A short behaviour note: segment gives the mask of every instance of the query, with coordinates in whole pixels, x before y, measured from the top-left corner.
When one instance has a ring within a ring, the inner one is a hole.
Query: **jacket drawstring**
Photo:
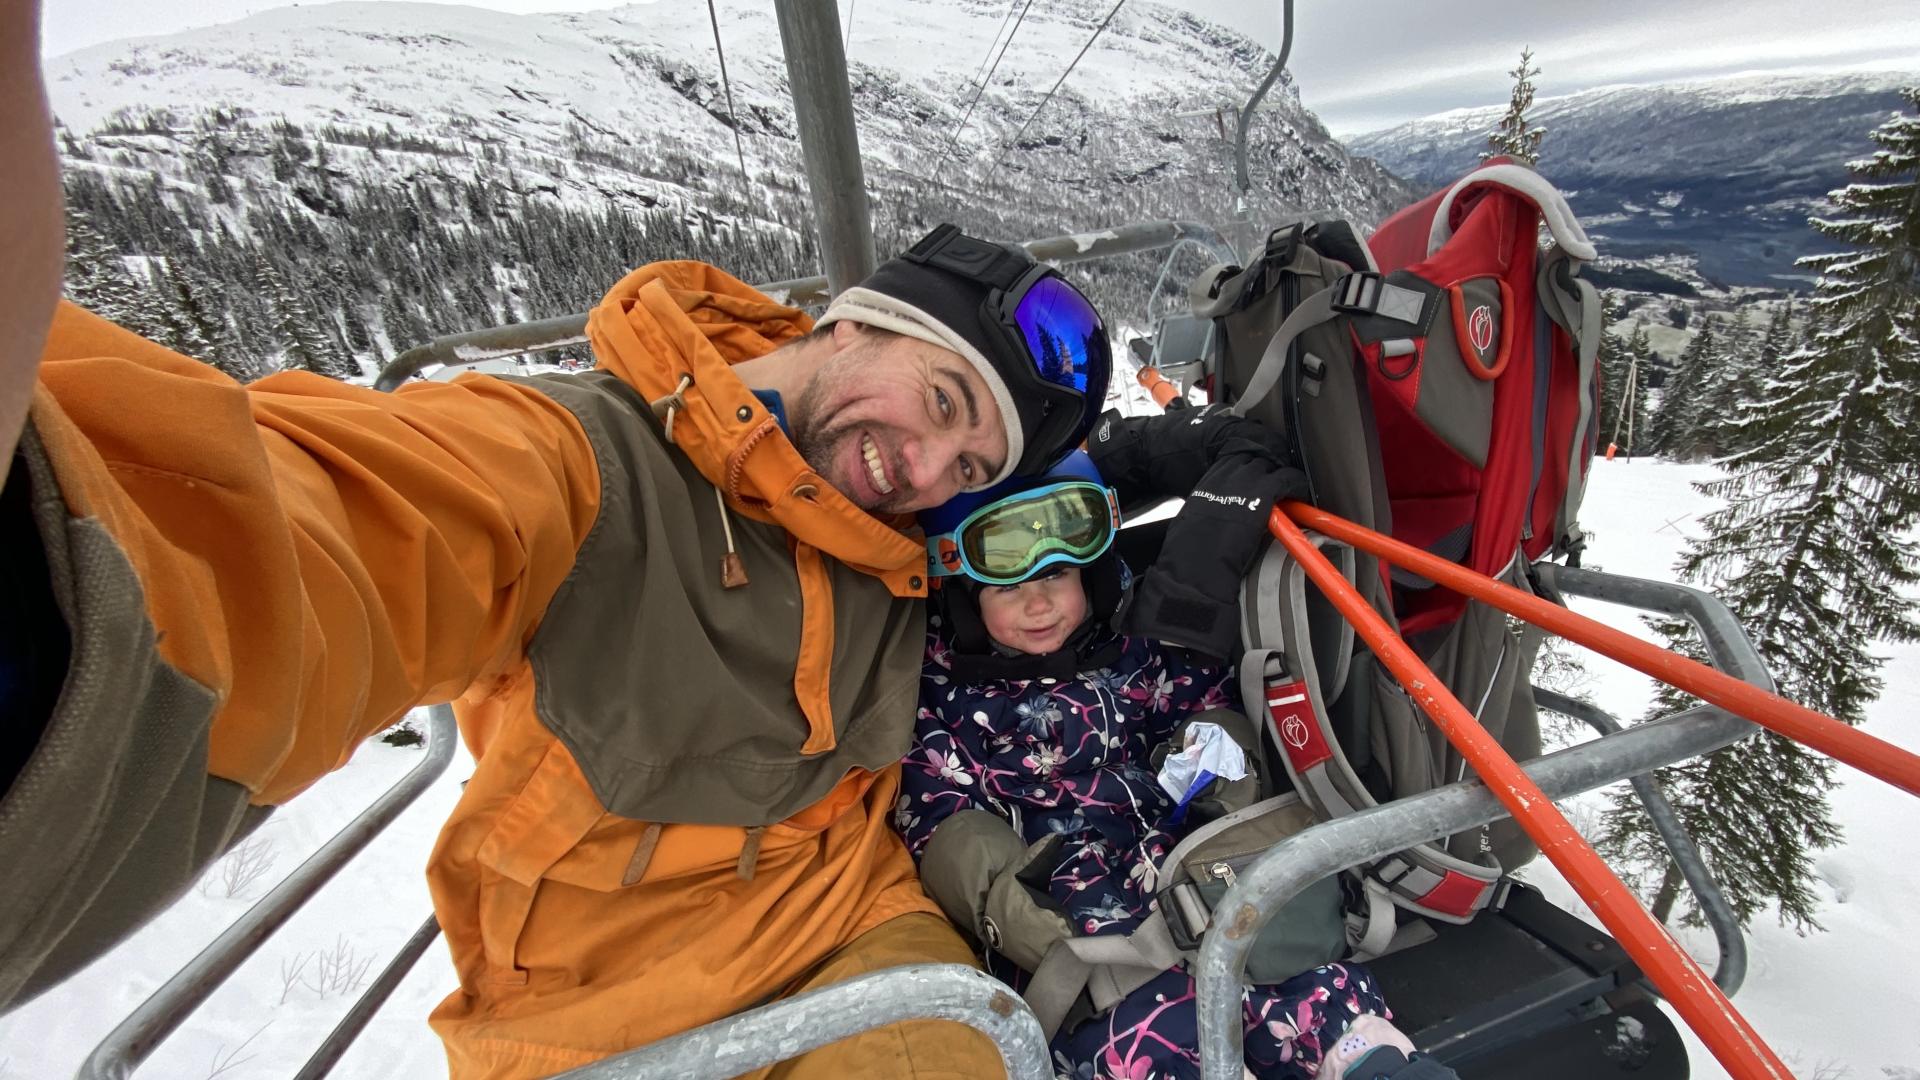
[[[692,384],[692,375],[682,375],[674,391],[649,403],[656,418],[663,421],[665,437],[669,444],[673,444],[673,425],[676,411],[686,408],[684,393]]]
[[[727,551],[721,562],[720,577],[722,586],[729,589],[747,585],[749,580],[737,550],[731,526],[730,512],[723,493],[717,486],[714,491],[724,532]],[[686,408],[684,393],[692,384],[693,380],[691,374],[681,376],[673,392],[648,403],[656,418],[662,420],[665,439],[670,444],[674,443],[673,429],[676,413]]]
[[[751,881],[755,874],[757,859],[765,826],[747,827],[744,843],[736,868],[737,876],[742,880]]]
[[[724,588],[731,589],[749,584],[743,562],[737,552],[730,519],[730,511],[726,503],[724,493],[716,486],[714,492],[719,510],[727,550],[722,560],[720,580]]]

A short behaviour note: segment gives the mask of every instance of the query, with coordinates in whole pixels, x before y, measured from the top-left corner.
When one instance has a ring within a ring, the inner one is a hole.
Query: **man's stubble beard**
[[[874,362],[878,344],[860,340],[832,357],[816,371],[789,412],[793,445],[811,469],[833,484],[833,466],[843,459],[843,444],[857,439],[857,424],[836,425],[832,421],[830,404],[842,387],[853,382],[862,367]],[[896,490],[876,505],[862,508],[875,515],[906,513],[914,494],[904,479],[904,468],[895,463]],[[835,488],[852,501],[854,495],[836,483]],[[856,453],[855,458],[864,468],[864,458]]]

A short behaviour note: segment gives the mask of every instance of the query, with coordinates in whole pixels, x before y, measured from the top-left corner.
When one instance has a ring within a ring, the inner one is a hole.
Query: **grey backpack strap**
[[[1300,301],[1271,337],[1243,393],[1227,407],[1236,415],[1248,415],[1273,389],[1284,371],[1289,350],[1296,338],[1310,329],[1334,318],[1338,313],[1333,306],[1336,286],[1329,286],[1311,294]]]
[[[1264,729],[1274,743],[1296,792],[1319,817],[1328,820],[1378,805],[1341,750],[1320,685],[1307,613],[1305,569],[1275,545],[1269,548],[1243,596],[1242,626],[1248,648],[1239,669],[1243,702],[1250,713],[1262,701],[1266,706]],[[1502,870],[1496,865],[1483,865],[1456,858],[1432,845],[1420,845],[1365,866],[1365,874],[1385,888],[1395,904],[1423,915],[1462,924],[1491,903]],[[1333,549],[1342,572],[1351,579],[1355,562],[1352,549],[1314,535],[1315,543]]]
[[[1021,995],[1039,1022],[1049,1042],[1058,1031],[1089,981],[1092,966],[1068,948],[1071,939],[1062,939],[1054,944],[1030,979]]]
[[[1366,909],[1363,913],[1347,913],[1347,939],[1354,961],[1365,962],[1383,955],[1388,949],[1394,939],[1397,923],[1394,904],[1386,887],[1370,877],[1362,877],[1361,881]]]
[[[1049,1040],[1055,1035],[1082,992],[1088,992],[1096,1012],[1105,1012],[1135,990],[1163,972],[1184,962],[1187,957],[1175,942],[1161,912],[1153,912],[1130,933],[1061,939],[1050,949],[1028,984],[1022,996],[1035,1014]]]
[[[1271,337],[1245,389],[1230,406],[1235,415],[1249,415],[1274,388],[1285,369],[1288,353],[1295,340],[1307,331],[1344,313],[1376,316],[1413,325],[1419,324],[1428,299],[1426,293],[1390,282],[1377,272],[1365,270],[1344,273],[1327,286],[1301,299]],[[1411,353],[1416,347],[1410,338],[1404,344],[1404,352]]]

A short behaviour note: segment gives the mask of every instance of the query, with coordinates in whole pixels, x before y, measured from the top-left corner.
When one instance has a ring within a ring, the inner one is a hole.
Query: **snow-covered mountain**
[[[1845,163],[1870,151],[1868,133],[1900,105],[1895,88],[1920,82],[1920,73],[1838,75],[1798,78],[1756,76],[1686,84],[1605,88],[1536,101],[1529,118],[1547,129],[1539,168],[1565,190],[1605,253],[1642,264],[1668,257],[1692,258],[1703,277],[1729,285],[1803,286],[1811,280],[1792,260],[1831,246],[1806,228],[1806,218],[1823,208],[1825,193],[1846,183]],[[1499,107],[1448,112],[1351,139],[1347,145],[1424,186],[1445,182],[1472,164],[1485,145],[1486,132],[1506,109]],[[1648,291],[1684,291],[1644,273],[1631,278]]]
[[[212,238],[299,242],[308,229],[344,229],[369,200],[381,200],[384,223],[417,210],[440,225],[510,232],[533,214],[648,215],[637,231],[657,240],[667,219],[688,255],[715,258],[752,280],[811,271],[813,255],[793,109],[772,6],[755,0],[719,0],[730,103],[704,4],[659,1],[586,14],[521,15],[436,4],[340,3],[280,8],[223,26],[90,48],[49,61],[47,78],[79,209],[121,217],[103,230],[123,255],[174,258]],[[850,74],[880,247],[893,251],[941,219],[1004,238],[1029,238],[1166,216],[1226,224],[1233,216],[1230,128],[1204,111],[1250,93],[1273,57],[1235,33],[1145,0],[1120,12],[1017,141],[1015,136],[1109,9],[1101,0],[1059,0],[1027,10],[1009,44],[1003,0],[862,0],[850,29]],[[1241,238],[1302,210],[1328,210],[1372,222],[1407,199],[1408,190],[1372,162],[1350,156],[1282,84],[1264,106],[1251,140],[1256,192]],[[551,288],[553,245],[533,256],[512,238],[465,265],[481,279],[463,303],[464,318],[534,317],[589,305],[617,271],[597,266]],[[1087,272],[1121,321],[1138,321],[1159,258],[1135,260],[1117,282],[1111,270]],[[368,285],[358,290],[320,282],[323,301],[356,310],[394,347],[410,343]],[[379,252],[362,240],[334,278],[359,272],[351,255],[366,249],[373,279],[405,277],[419,246]],[[178,220],[151,228],[128,208],[141,204]],[[431,311],[441,285],[415,283],[419,304]],[[668,254],[640,242],[625,261]],[[993,73],[976,106],[969,107],[982,69]]]

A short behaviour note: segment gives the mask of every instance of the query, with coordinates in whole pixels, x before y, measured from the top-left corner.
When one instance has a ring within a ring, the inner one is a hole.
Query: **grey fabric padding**
[[[1494,408],[1494,382],[1474,375],[1467,365],[1479,362],[1460,353],[1452,303],[1437,304],[1439,310],[1425,344],[1414,411],[1421,424],[1477,469],[1484,469],[1488,459]],[[1493,301],[1496,320],[1499,316],[1497,287]]]
[[[1524,513],[1521,540],[1530,539],[1532,535],[1532,510],[1544,472],[1546,455],[1547,423],[1551,393],[1551,366],[1552,328],[1550,319],[1545,316],[1545,302],[1537,298],[1534,325],[1534,352],[1535,358],[1531,416],[1531,468]]]
[[[1247,577],[1241,593],[1241,641],[1263,651],[1281,646],[1299,631],[1289,624],[1297,611],[1304,610],[1308,621],[1298,651],[1287,654],[1304,672],[1311,674],[1317,689],[1329,707],[1346,686],[1353,650],[1354,630],[1317,588],[1308,591],[1304,571],[1277,541],[1271,541]],[[1352,584],[1358,564],[1355,549],[1310,531],[1306,534]],[[1257,713],[1262,697],[1244,698],[1250,713]],[[1250,687],[1244,662],[1240,674],[1242,688]],[[1265,655],[1254,662],[1264,665]]]
[[[601,510],[528,648],[539,718],[567,747],[604,806],[620,816],[648,822],[765,826],[785,820],[824,797],[852,767],[879,771],[902,759],[910,743],[925,636],[925,603],[893,597],[884,583],[820,553],[831,580],[833,640],[829,694],[837,745],[819,754],[800,753],[810,727],[792,686],[802,627],[800,586],[789,534],[779,526],[732,514],[732,536],[750,582],[742,588],[722,588],[717,566],[728,545],[713,488],[686,456],[666,443],[644,399],[611,372],[519,379],[551,397],[578,418],[594,451],[601,478]],[[725,671],[726,679],[687,676]]]
[[[1452,236],[1451,211],[1453,204],[1462,193],[1475,186],[1489,185],[1510,190],[1532,201],[1540,210],[1544,223],[1557,244],[1578,258],[1590,261],[1596,257],[1596,250],[1563,195],[1533,169],[1512,162],[1480,167],[1453,184],[1436,209],[1431,222],[1428,250],[1429,256],[1438,251]]]
[[[1553,322],[1571,336],[1576,356],[1579,411],[1569,449],[1566,490],[1556,515],[1554,543],[1558,545],[1576,531],[1578,511],[1583,500],[1587,474],[1583,466],[1592,453],[1588,433],[1598,420],[1592,380],[1603,330],[1600,299],[1592,283],[1574,275],[1579,264],[1565,250],[1556,247],[1542,258],[1536,283],[1544,308]],[[1564,268],[1565,280],[1574,288],[1570,293],[1562,281]]]
[[[1425,547],[1427,552],[1457,563],[1463,562],[1470,548],[1474,529],[1473,523],[1469,520]],[[1423,590],[1434,587],[1434,582],[1402,567],[1394,566],[1389,569],[1394,582],[1402,587]]]
[[[1426,294],[1383,281],[1380,286],[1381,295],[1375,311],[1378,315],[1409,323],[1419,323],[1426,300]]]
[[[1470,602],[1457,622],[1410,642],[1453,694],[1476,713],[1481,726],[1517,761],[1526,761],[1540,754],[1539,728],[1529,684],[1535,644],[1511,630],[1506,615],[1479,602]],[[1408,794],[1471,776],[1469,768],[1440,732],[1422,719],[1423,740],[1408,735],[1397,749],[1401,756],[1389,759],[1395,793]],[[1509,871],[1531,860],[1537,850],[1510,818],[1488,827],[1450,836],[1445,846],[1451,855],[1473,863],[1496,861]],[[1501,578],[1509,585],[1531,592],[1518,560]]]
[[[174,901],[235,836],[264,818],[266,810],[250,810],[243,786],[206,775],[208,733],[217,702],[214,692],[170,666],[158,655],[156,631],[145,611],[143,588],[125,554],[98,520],[69,517],[52,465],[31,423],[19,443],[29,471],[34,518],[47,556],[54,596],[71,634],[70,663],[57,704],[33,755],[0,801],[0,863],[9,875],[0,908],[0,1009],[9,1008],[47,989],[106,951]]]
[[[1377,805],[1354,771],[1342,747],[1316,673],[1325,666],[1316,659],[1307,596],[1319,593],[1309,589],[1305,569],[1289,556],[1268,551],[1256,579],[1264,589],[1243,595],[1243,604],[1259,610],[1243,620],[1249,635],[1280,627],[1279,640],[1248,636],[1249,649],[1239,661],[1242,698],[1246,702],[1266,702],[1268,675],[1283,672],[1302,678],[1323,739],[1333,751],[1333,757],[1304,771],[1296,769],[1282,746],[1275,749],[1303,804],[1325,819],[1341,816]],[[1395,795],[1413,794],[1446,782],[1443,770],[1449,745],[1381,665],[1374,668],[1372,735],[1403,768],[1418,768],[1421,779],[1402,789],[1402,775],[1394,776]],[[1451,871],[1479,881],[1483,887],[1475,905],[1483,908],[1501,869],[1482,860],[1460,858],[1434,846],[1422,845],[1394,857],[1420,871],[1417,890],[1405,881],[1391,888],[1393,902],[1427,916],[1458,922],[1460,917],[1425,906],[1420,898]],[[1376,863],[1366,873],[1377,876],[1383,863]],[[1345,548],[1317,538],[1324,545]],[[1271,737],[1271,722],[1263,725]]]
[[[1279,393],[1269,393],[1252,407],[1244,393],[1253,374],[1273,351],[1273,340],[1284,321],[1287,294],[1309,295],[1326,289],[1350,268],[1301,244],[1265,294],[1249,298],[1245,294],[1254,274],[1246,271],[1221,283],[1221,294],[1234,302],[1221,319],[1225,339],[1220,361],[1220,400],[1236,402],[1236,411],[1291,434],[1313,487],[1314,505],[1376,531],[1391,532],[1391,518],[1372,407],[1361,362],[1342,324],[1329,318],[1301,332],[1299,354],[1321,360],[1314,371],[1285,361],[1285,349],[1278,352],[1284,366],[1277,376]],[[1360,555],[1353,580],[1378,610],[1388,610],[1378,562],[1371,555]]]

